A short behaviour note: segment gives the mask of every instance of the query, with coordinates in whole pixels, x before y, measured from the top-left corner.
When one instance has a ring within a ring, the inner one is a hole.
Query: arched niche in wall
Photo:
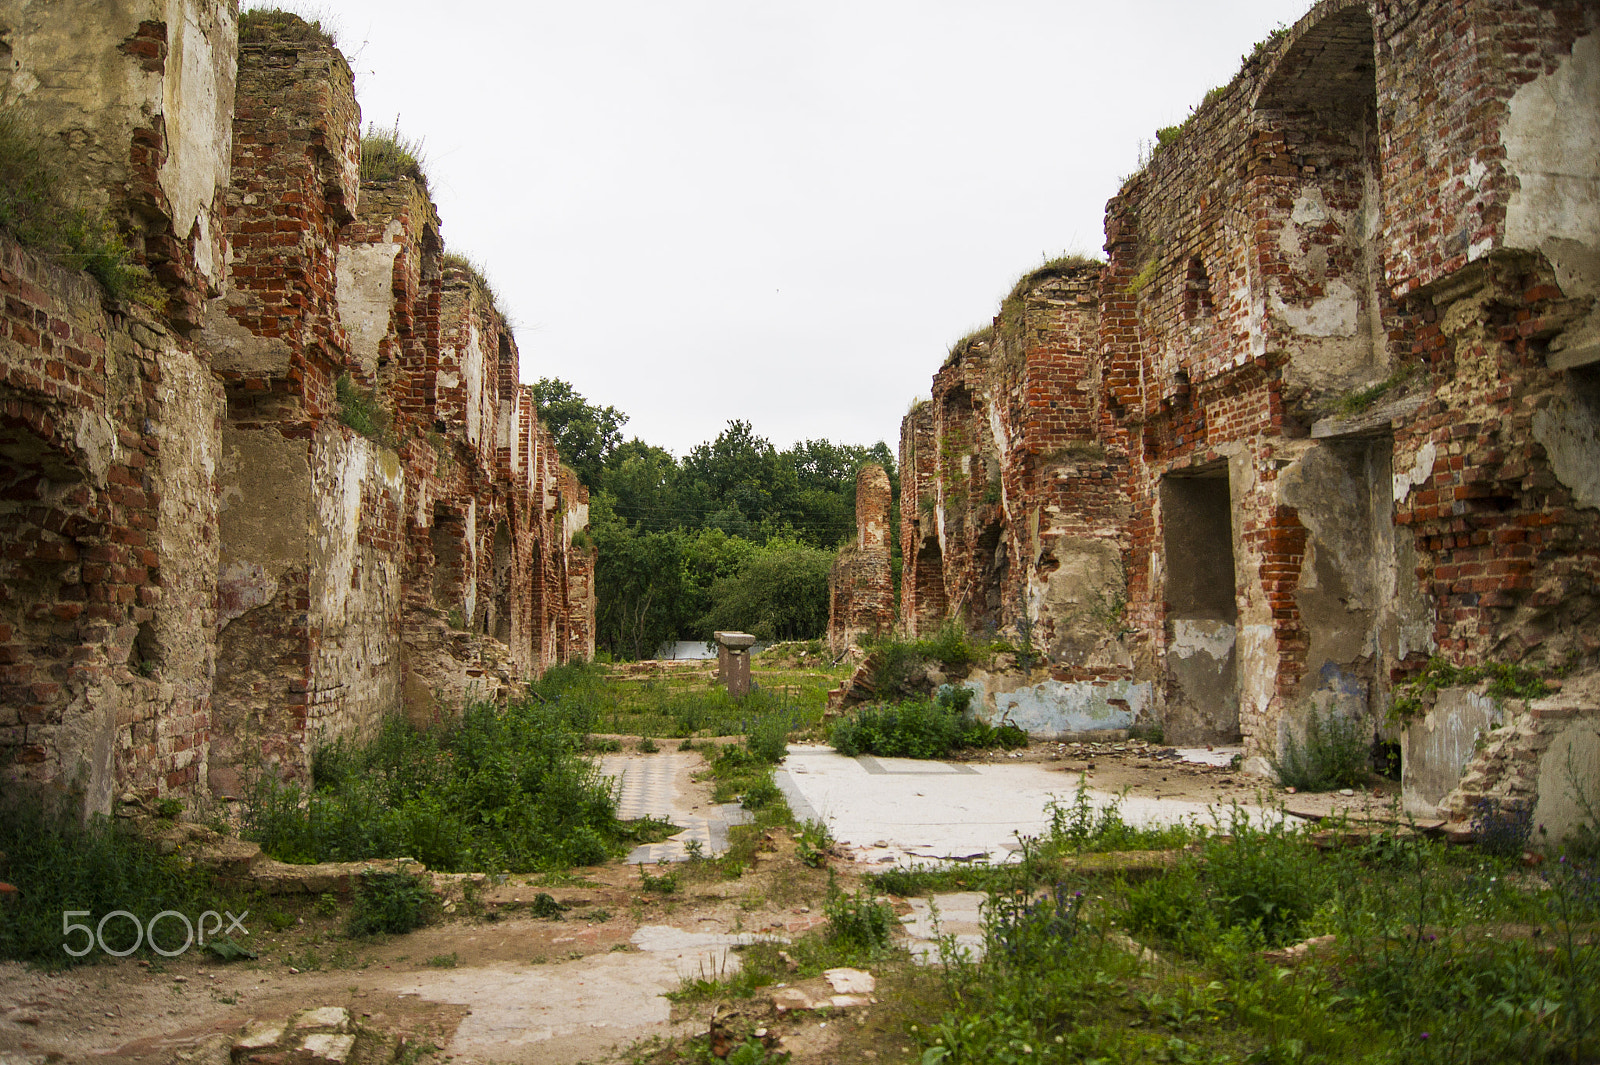
[[[1384,320],[1389,313],[1383,291],[1382,239],[1384,219],[1373,22],[1365,2],[1323,4],[1296,27],[1263,79],[1254,103],[1254,142],[1248,193],[1258,225],[1254,253],[1258,291],[1252,304],[1268,349],[1287,354],[1286,397],[1292,406],[1312,407],[1386,376],[1389,361]]]

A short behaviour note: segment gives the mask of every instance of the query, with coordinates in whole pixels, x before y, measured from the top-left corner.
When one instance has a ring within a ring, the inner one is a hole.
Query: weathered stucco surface
[[[1471,689],[1450,688],[1440,692],[1433,706],[1423,719],[1410,725],[1402,733],[1403,794],[1407,812],[1417,817],[1434,817],[1439,804],[1460,784],[1462,774],[1492,730],[1506,723],[1506,712],[1494,699]]]

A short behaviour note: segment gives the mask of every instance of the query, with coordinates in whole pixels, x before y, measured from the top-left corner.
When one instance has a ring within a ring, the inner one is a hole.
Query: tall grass
[[[263,777],[254,784],[246,805],[246,834],[279,860],[302,862],[408,856],[439,870],[497,869],[531,871],[597,863],[622,849],[629,833],[616,821],[614,796],[594,765],[580,755],[591,716],[580,703],[543,703],[530,699],[500,710],[489,704],[472,704],[457,723],[423,730],[392,719],[370,743],[336,742],[316,752],[311,792]]]
[[[408,179],[418,182],[425,191],[428,187],[423,141],[410,139],[399,131],[398,119],[389,130],[379,129],[370,122],[361,142],[360,174],[363,181],[386,182]]]
[[[1587,1062],[1600,1055],[1600,953],[1588,935],[1600,913],[1600,880],[1593,866],[1559,855],[1535,877],[1508,860],[1428,841],[1402,827],[1359,846],[1321,852],[1312,837],[1277,823],[1252,822],[1236,810],[1208,834],[1135,882],[1119,874],[1063,873],[1042,896],[1026,885],[995,891],[988,908],[986,955],[979,961],[949,958],[936,1022],[911,1027],[926,1063],[1135,1061],[1285,1063],[1426,1063]],[[1106,845],[1093,818],[1079,816],[1085,850]],[[1294,951],[1272,950],[1323,936]],[[1114,819],[1106,822],[1111,836],[1123,832]]]
[[[90,916],[72,919],[95,926],[106,914],[119,910],[132,912],[143,926],[163,910],[174,910],[195,921],[205,910],[222,910],[224,903],[205,877],[187,868],[179,858],[165,856],[116,822],[99,816],[84,824],[72,816],[52,812],[32,796],[12,796],[0,804],[0,878],[19,889],[12,901],[0,901],[0,958],[28,961],[52,968],[84,964],[102,956],[98,945],[81,957],[73,957],[63,947],[83,948],[82,932],[64,937],[63,913],[86,910]],[[134,943],[133,922],[119,918],[108,921],[100,932],[108,949],[122,951]],[[182,923],[168,919],[155,925],[159,945],[172,951],[182,945]]]

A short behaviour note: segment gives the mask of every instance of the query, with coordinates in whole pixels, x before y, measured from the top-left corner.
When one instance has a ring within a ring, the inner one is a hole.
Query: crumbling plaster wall
[[[1080,667],[1152,686],[1147,713],[1173,740],[1244,740],[1259,773],[1314,711],[1351,715],[1382,736],[1392,691],[1435,653],[1462,664],[1499,661],[1595,668],[1596,467],[1600,452],[1595,332],[1596,19],[1593,4],[1328,0],[1246,60],[1237,78],[1212,94],[1107,206],[1107,261],[1074,324],[1060,317],[1059,337],[1086,332],[1089,340],[1046,347],[1045,331],[1013,347],[1020,308],[1031,326],[1049,319],[1052,301],[1019,285],[988,334],[963,345],[935,379],[933,400],[902,423],[902,465],[921,514],[907,506],[905,627],[923,632],[952,614],[974,621],[973,600],[1001,595],[1000,627],[1018,634],[1052,624],[1039,596],[1039,540],[1102,545],[1126,582],[1115,655],[1084,659],[1081,639],[1039,641],[1051,671]],[[1020,373],[1050,382],[1038,394],[1085,415],[1064,438],[1082,458],[1056,486],[1038,475],[1056,442],[1027,438]],[[961,479],[987,446],[1002,461],[997,519],[1013,565],[1003,574],[986,564]],[[1063,604],[1105,594],[1108,571],[1090,558],[1051,570]],[[972,447],[971,407],[988,409],[988,440]],[[945,457],[952,450],[972,456],[956,471]]]

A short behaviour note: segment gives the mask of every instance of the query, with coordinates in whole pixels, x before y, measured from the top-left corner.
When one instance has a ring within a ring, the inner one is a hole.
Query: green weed
[[[102,956],[99,942],[86,951],[82,932],[64,934],[64,913],[87,911],[88,916],[72,920],[96,926],[111,911],[130,911],[144,928],[157,913],[172,909],[193,918],[207,910],[222,910],[228,902],[205,877],[187,868],[181,859],[162,855],[116,822],[98,816],[85,823],[62,811],[49,809],[34,796],[10,795],[0,805],[0,878],[18,888],[16,896],[0,905],[0,958],[20,960],[55,969],[83,964]],[[99,936],[109,950],[122,951],[135,945],[134,922],[121,917],[104,923]],[[155,925],[156,945],[169,950],[182,946],[182,924],[169,919]],[[152,946],[148,936],[141,936],[140,951],[148,956]]]
[[[641,889],[645,891],[660,894],[672,894],[678,891],[680,884],[679,872],[668,867],[665,862],[660,863],[660,872],[652,874],[641,861],[638,865]]]
[[[336,379],[335,386],[336,399],[339,405],[339,421],[361,435],[386,447],[392,447],[394,443],[389,413],[380,403],[375,389],[361,390],[346,372]]]
[[[17,107],[0,108],[0,227],[21,244],[46,254],[69,269],[82,270],[93,276],[113,299],[138,301],[158,311],[165,310],[167,295],[143,265],[138,264],[113,221],[97,210],[75,205],[66,196],[71,184],[63,172],[58,149]]]
[[[1286,737],[1282,757],[1269,756],[1268,761],[1283,785],[1307,792],[1323,791],[1359,785],[1370,776],[1371,733],[1362,721],[1331,709],[1323,713],[1312,708],[1307,715],[1303,739],[1298,739],[1291,733]]]
[[[625,848],[629,832],[615,819],[615,801],[608,783],[580,752],[591,716],[584,705],[530,700],[499,707],[474,703],[455,722],[420,730],[401,720],[390,720],[369,743],[340,741],[318,750],[313,760],[313,791],[280,783],[263,773],[250,787],[244,807],[244,833],[281,861],[306,862],[409,856],[439,871],[498,869],[526,872],[598,863]]]
[[[438,911],[437,901],[424,880],[411,874],[368,871],[361,874],[356,883],[347,929],[350,936],[363,936],[381,933],[404,934],[429,923]]]
[[[299,15],[279,7],[270,6],[247,9],[240,12],[238,27],[240,42],[246,42],[274,39],[333,45],[334,41],[332,33],[324,28],[320,19],[307,20]]]
[[[362,181],[387,182],[408,179],[418,182],[425,191],[428,187],[428,177],[425,169],[423,143],[409,139],[399,131],[398,120],[390,130],[380,130],[370,123],[361,143],[360,173]]]

